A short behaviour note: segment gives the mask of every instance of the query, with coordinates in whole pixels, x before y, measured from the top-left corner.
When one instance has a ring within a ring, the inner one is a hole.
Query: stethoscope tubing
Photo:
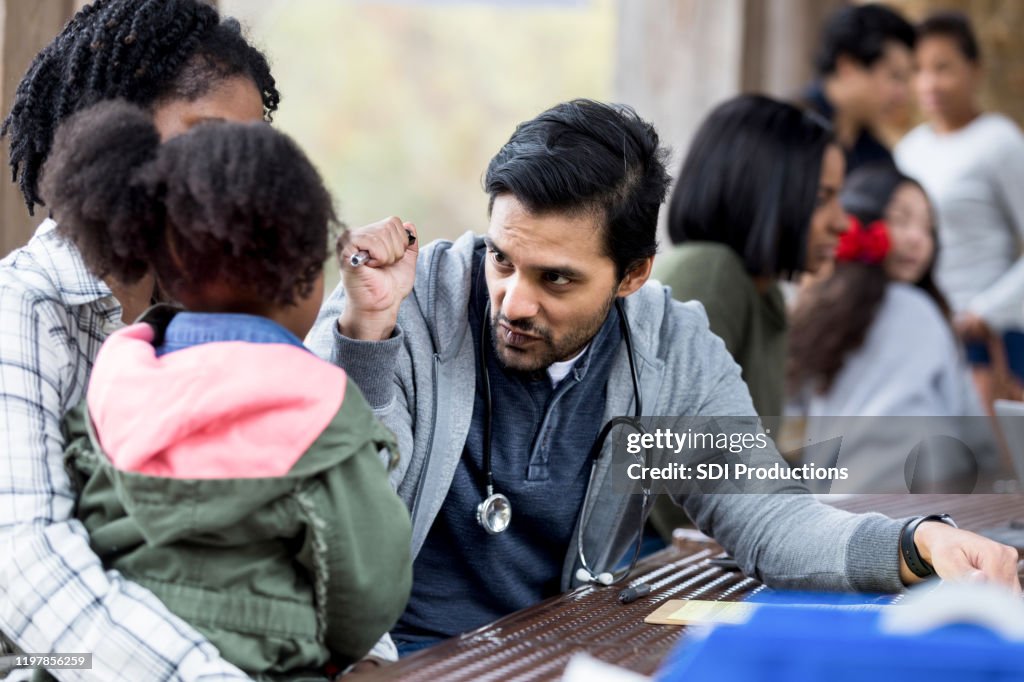
[[[622,298],[617,298],[615,304],[619,317],[620,329],[626,346],[634,397],[634,417],[614,417],[603,426],[588,455],[591,462],[591,469],[587,487],[581,509],[581,516],[586,516],[598,463],[603,447],[613,428],[622,425],[630,426],[641,433],[647,433],[640,421],[642,417],[642,402],[634,349],[629,323]],[[490,317],[490,301],[486,306],[481,324],[479,366],[483,382],[485,407],[483,468],[485,473],[486,499],[494,495],[492,460],[492,402],[487,362],[487,348],[489,343]],[[609,582],[598,580],[598,574],[589,567],[583,549],[583,536],[587,518],[580,518],[577,532],[577,549],[579,562],[589,577],[589,582],[608,585],[620,582],[630,574],[639,557],[641,542],[637,542],[629,567],[619,576]],[[641,531],[647,515],[651,488],[645,487],[643,491],[644,497],[641,510]]]

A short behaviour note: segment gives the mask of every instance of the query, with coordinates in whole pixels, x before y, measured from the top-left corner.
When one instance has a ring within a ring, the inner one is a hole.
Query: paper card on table
[[[758,607],[757,604],[746,602],[736,602],[693,600],[670,600],[645,618],[645,623],[671,625],[711,624],[741,624],[746,622]]]
[[[836,609],[848,611],[874,610],[888,608],[888,605],[874,603],[856,604],[767,604],[752,602],[729,602],[698,600],[670,600],[645,618],[645,623],[669,625],[720,624],[744,624],[757,609],[766,606],[773,607],[827,609]]]

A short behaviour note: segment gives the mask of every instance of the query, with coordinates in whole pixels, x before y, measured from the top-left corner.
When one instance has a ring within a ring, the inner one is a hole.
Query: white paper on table
[[[652,678],[604,662],[584,653],[578,653],[571,658],[563,674],[562,682],[651,682]]]

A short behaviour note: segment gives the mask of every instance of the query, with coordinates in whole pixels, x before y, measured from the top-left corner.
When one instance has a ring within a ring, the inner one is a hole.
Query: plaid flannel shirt
[[[236,680],[249,678],[221,658],[218,651],[190,626],[171,613],[153,594],[104,567],[89,546],[88,534],[73,515],[75,496],[63,464],[62,415],[83,398],[93,361],[104,338],[121,325],[121,307],[107,286],[88,272],[75,246],[62,240],[48,219],[27,245],[0,261],[0,631],[25,653],[93,653],[93,669],[53,671],[62,680]]]

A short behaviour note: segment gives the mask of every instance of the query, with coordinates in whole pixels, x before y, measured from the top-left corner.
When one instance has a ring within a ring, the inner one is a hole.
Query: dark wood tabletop
[[[454,638],[358,678],[365,681],[390,680],[437,682],[532,681],[559,680],[570,656],[583,651],[596,658],[644,674],[652,674],[682,636],[684,626],[648,625],[642,619],[670,599],[738,600],[765,588],[757,580],[709,565],[709,559],[725,555],[717,544],[695,531],[680,531],[673,546],[650,556],[638,564],[628,584],[646,582],[653,588],[650,595],[626,606],[616,600],[622,587],[581,587],[505,617],[479,629]],[[829,501],[835,506],[857,512],[876,511],[895,517],[944,512],[952,515],[963,529],[978,530],[1006,524],[1016,518],[1024,519],[1024,495],[876,495],[872,496],[837,496]]]

